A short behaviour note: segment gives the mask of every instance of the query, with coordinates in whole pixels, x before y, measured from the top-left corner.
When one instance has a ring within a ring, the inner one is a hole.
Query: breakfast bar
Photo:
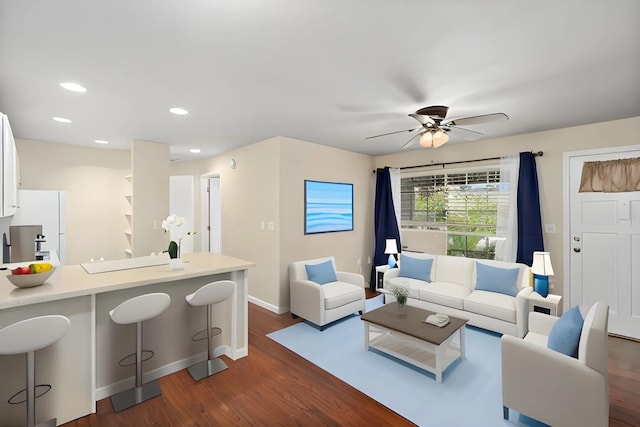
[[[174,270],[160,258],[152,266],[128,268],[125,261],[113,271],[89,273],[82,265],[63,265],[42,285],[30,288],[16,288],[6,277],[11,271],[0,273],[0,328],[27,318],[54,314],[66,316],[72,322],[69,332],[55,344],[36,352],[36,396],[40,395],[50,387],[49,391],[36,400],[37,420],[57,417],[59,425],[96,411],[96,401],[131,387],[134,380],[134,367],[122,362],[135,350],[135,325],[115,325],[108,313],[121,302],[135,296],[153,292],[167,293],[171,298],[170,306],[164,313],[144,324],[144,349],[152,351],[153,357],[149,359],[144,354],[144,382],[181,370],[207,358],[206,342],[192,340],[193,335],[201,330],[206,314],[205,308],[200,311],[188,306],[185,297],[203,285],[218,280],[231,280],[236,284],[232,298],[213,306],[213,325],[223,331],[213,339],[214,354],[223,354],[234,360],[248,355],[248,321],[247,312],[248,270],[254,263],[224,255],[208,253],[190,253],[183,256],[183,270]],[[9,404],[7,399],[25,388],[25,355],[0,356],[0,403],[1,425],[19,425],[24,422],[25,404]],[[19,394],[12,401],[25,400]]]

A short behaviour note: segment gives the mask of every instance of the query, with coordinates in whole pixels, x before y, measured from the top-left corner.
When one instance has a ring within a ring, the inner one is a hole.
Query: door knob
[[[574,252],[578,253],[581,252],[581,248],[573,248]]]
[[[580,237],[575,236],[574,238],[573,236],[573,240],[577,242],[581,241],[580,240]]]

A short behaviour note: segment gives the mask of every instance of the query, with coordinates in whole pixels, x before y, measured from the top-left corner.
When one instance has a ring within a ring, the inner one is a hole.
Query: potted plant
[[[398,284],[394,285],[391,285],[389,290],[394,296],[399,305],[401,312],[403,312],[409,295],[410,289],[408,284]]]
[[[173,270],[183,269],[180,250],[182,240],[185,236],[182,236],[178,238],[178,242],[171,240],[166,251],[170,257],[170,265]],[[185,218],[175,214],[171,214],[162,222],[162,226],[166,233],[174,230],[174,235],[176,234],[174,228],[180,227],[186,223]],[[191,231],[186,233],[186,236],[193,235],[196,233]]]

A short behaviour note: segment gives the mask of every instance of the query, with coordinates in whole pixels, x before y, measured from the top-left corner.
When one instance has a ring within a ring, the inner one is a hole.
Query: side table
[[[379,289],[383,288],[384,284],[383,282],[384,280],[384,273],[390,269],[391,268],[387,265],[381,265],[375,267],[376,273],[376,290]]]
[[[561,314],[560,305],[562,298],[563,297],[559,295],[549,294],[546,298],[534,291],[530,294],[528,298],[529,304],[529,311],[535,311],[554,316],[558,316]]]

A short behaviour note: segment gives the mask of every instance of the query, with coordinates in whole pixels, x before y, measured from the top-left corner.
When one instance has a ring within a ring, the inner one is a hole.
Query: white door
[[[567,270],[569,275],[568,300],[568,306],[582,305],[589,306],[597,301],[602,301],[610,306],[609,332],[638,339],[640,335],[640,256],[640,192],[606,193],[578,193],[583,163],[589,161],[599,161],[635,157],[640,157],[640,146],[625,147],[565,154],[565,168],[568,163],[568,178],[569,206],[568,211],[569,233],[564,249],[569,251],[568,259],[570,264]]]
[[[209,191],[208,190],[209,199],[209,251],[212,253],[221,253],[221,192],[220,177],[212,177],[208,179]]]
[[[194,252],[194,236],[187,233],[196,231],[194,208],[194,175],[179,175],[177,176],[170,176],[170,214],[175,214],[185,218],[185,224],[181,227],[173,227],[170,232],[170,239],[180,243],[180,253],[183,254]]]

